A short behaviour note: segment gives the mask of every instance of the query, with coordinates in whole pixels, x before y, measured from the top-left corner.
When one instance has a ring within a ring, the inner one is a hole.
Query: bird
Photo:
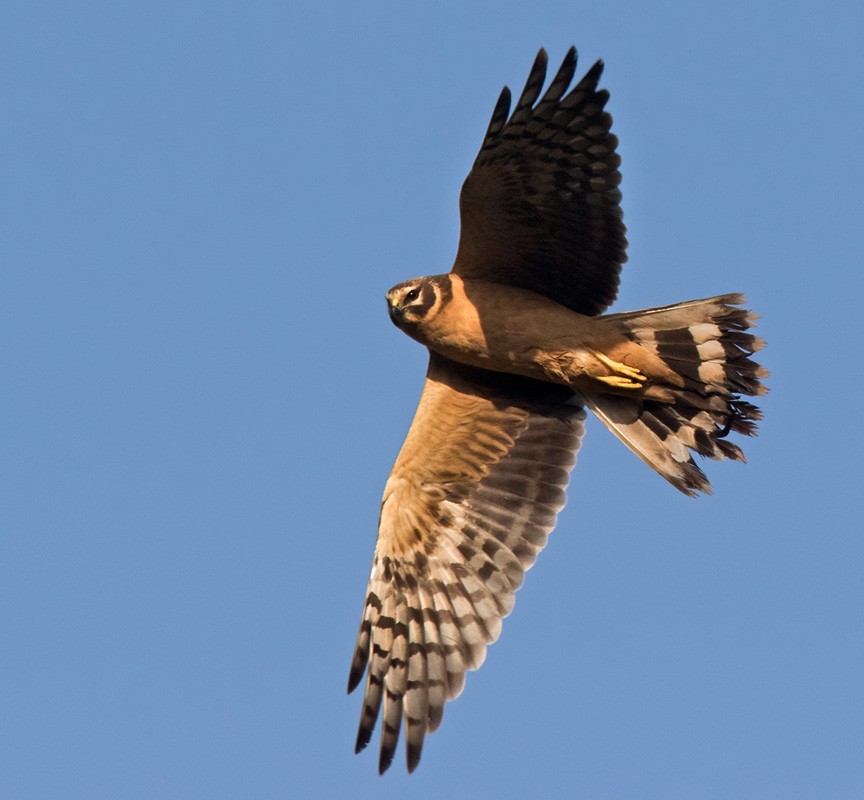
[[[620,162],[605,90],[597,87],[604,65],[598,60],[571,89],[578,56],[572,46],[545,92],[547,52],[541,48],[511,115],[511,90],[503,87],[479,152],[460,192],[460,237],[451,272],[401,282],[386,293],[388,313],[395,326],[429,349],[428,369],[416,413],[384,489],[372,566],[348,682],[349,694],[365,679],[356,753],[366,747],[381,716],[379,774],[389,769],[404,727],[408,772],[418,767],[425,736],[441,725],[445,703],[462,693],[466,672],[479,668],[514,604],[514,594],[555,526],[590,410],[638,457],[685,495],[711,492],[710,482],[692,456],[743,461],[743,452],[729,434],[754,435],[762,412],[744,398],[764,394],[767,371],[750,357],[765,343],[750,332],[758,316],[746,309],[744,295],[730,294],[626,313],[603,313],[616,297],[627,245],[621,209]]]

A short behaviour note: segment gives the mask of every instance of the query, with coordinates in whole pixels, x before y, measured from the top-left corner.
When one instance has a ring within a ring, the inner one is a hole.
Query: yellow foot
[[[637,369],[611,359],[599,351],[593,351],[594,357],[615,374],[608,376],[595,376],[596,379],[613,387],[623,389],[640,389],[649,378]]]
[[[642,387],[643,383],[634,381],[622,376],[599,376],[595,379],[616,388],[629,389],[638,389]]]

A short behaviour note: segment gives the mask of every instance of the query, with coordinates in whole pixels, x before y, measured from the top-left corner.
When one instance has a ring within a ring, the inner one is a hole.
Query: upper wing
[[[627,242],[620,207],[620,158],[615,151],[618,139],[610,132],[611,116],[603,110],[610,94],[596,87],[604,65],[599,60],[571,92],[565,94],[575,72],[576,50],[571,48],[546,93],[535,106],[546,76],[547,54],[542,48],[535,61],[522,94],[509,121],[510,90],[504,87],[474,166],[465,181],[460,195],[461,229],[459,246],[453,269],[460,276],[500,282],[537,292],[587,316],[599,313],[615,299]]]
[[[416,416],[385,488],[373,564],[348,687],[352,692],[368,669],[356,751],[368,744],[383,700],[383,725],[379,769],[383,773],[392,761],[404,715],[409,772],[418,765],[425,731],[434,731],[441,722],[444,703],[461,692],[466,671],[481,666],[487,646],[499,636],[502,618],[510,612],[525,570],[532,565],[565,502],[565,489],[583,431],[584,410],[564,402],[570,394],[565,388],[462,366],[433,353]]]

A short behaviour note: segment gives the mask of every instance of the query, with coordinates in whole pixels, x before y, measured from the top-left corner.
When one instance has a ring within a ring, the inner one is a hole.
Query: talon
[[[648,379],[641,371],[620,362],[615,361],[604,354],[595,350],[593,354],[595,358],[616,374],[611,376],[596,377],[596,379],[608,384],[617,388],[632,389],[636,389],[641,388]]]
[[[596,379],[616,388],[629,389],[637,389],[642,387],[642,383],[634,381],[627,377],[623,376],[598,376]]]

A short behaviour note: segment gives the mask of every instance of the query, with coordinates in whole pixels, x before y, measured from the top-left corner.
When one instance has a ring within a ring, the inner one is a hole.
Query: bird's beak
[[[394,324],[398,324],[401,320],[402,316],[401,310],[397,307],[395,298],[387,297],[388,307],[388,312],[391,320]]]

